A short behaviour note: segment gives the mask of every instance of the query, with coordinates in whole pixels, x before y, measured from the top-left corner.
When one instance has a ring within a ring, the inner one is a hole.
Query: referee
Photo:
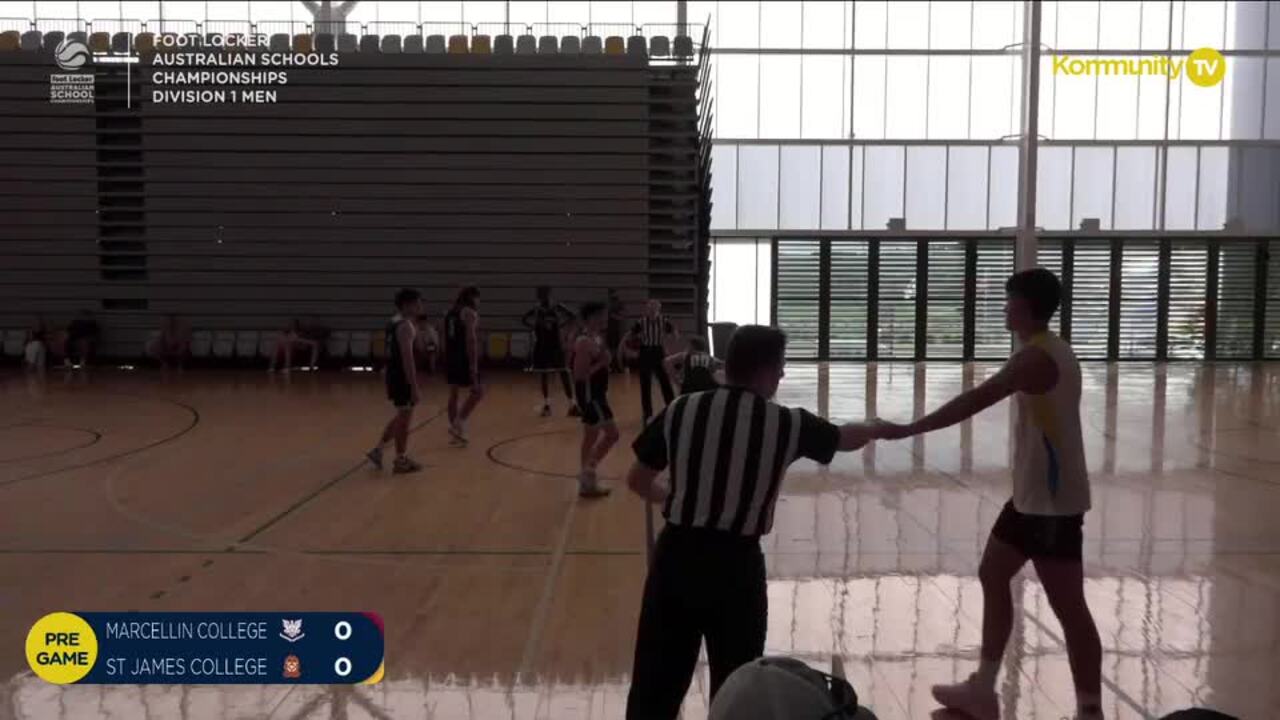
[[[672,385],[665,371],[664,361],[666,357],[664,342],[666,336],[676,334],[674,326],[661,312],[661,301],[651,298],[647,303],[646,312],[632,327],[631,335],[639,339],[640,347],[637,361],[640,377],[640,385],[643,416],[646,422],[653,414],[651,395],[652,379],[656,376],[658,380],[665,404],[670,404],[674,396]]]
[[[786,467],[801,456],[826,465],[838,451],[855,451],[875,436],[874,424],[833,425],[803,409],[783,407],[771,401],[783,375],[786,335],[776,328],[748,324],[738,329],[727,346],[726,387],[682,396],[651,421],[633,445],[637,460],[627,476],[631,489],[652,503],[661,503],[666,524],[656,542],[644,590],[627,711],[627,720],[663,720],[676,718],[694,671],[702,639],[706,639],[712,698],[733,669],[763,655],[767,609],[765,566],[758,539],[771,530],[775,504]],[[663,470],[670,472],[668,484],[656,480]]]

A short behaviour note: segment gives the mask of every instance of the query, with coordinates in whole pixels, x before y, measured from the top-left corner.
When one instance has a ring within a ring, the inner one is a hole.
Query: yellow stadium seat
[[[448,54],[468,54],[468,40],[466,35],[453,35],[449,37],[448,50]]]
[[[488,340],[487,356],[491,359],[495,359],[499,360],[504,359],[508,356],[510,340],[509,333],[489,333]]]
[[[109,33],[104,32],[95,32],[90,35],[89,44],[91,51],[104,53],[109,51],[111,42]]]
[[[0,34],[0,51],[17,51],[20,46],[20,34],[16,31],[7,31]]]
[[[153,33],[145,32],[135,36],[135,50],[140,54],[152,53],[155,49],[155,39]]]
[[[300,53],[307,53],[312,52],[312,36],[309,34],[299,34],[294,36],[293,47],[293,51]]]
[[[621,55],[625,54],[625,42],[623,38],[619,36],[610,36],[605,39],[605,54],[610,55]]]
[[[490,35],[477,35],[472,38],[472,43],[471,52],[479,54],[490,54],[492,51]]]
[[[381,359],[385,359],[387,355],[386,337],[384,332],[373,332],[371,339],[371,353],[374,358]]]

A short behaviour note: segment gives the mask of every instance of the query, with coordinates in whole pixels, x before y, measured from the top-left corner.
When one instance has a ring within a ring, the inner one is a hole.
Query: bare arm
[[[665,501],[669,491],[668,487],[658,480],[660,471],[653,469],[638,461],[633,463],[628,473],[627,480],[628,487],[639,496],[651,503],[660,503]]]
[[[575,380],[585,382],[590,378],[594,364],[591,355],[591,342],[587,338],[583,337],[577,340],[573,349],[573,373]]]
[[[474,374],[478,368],[479,351],[478,334],[478,318],[475,310],[467,309],[462,313],[465,326],[467,330],[467,349],[471,368]]]
[[[413,357],[414,331],[411,325],[407,322],[402,322],[397,330],[397,340],[401,356],[401,364],[404,369],[407,381],[416,396],[417,393],[416,364]]]
[[[977,387],[956,397],[933,412],[906,426],[885,425],[876,435],[888,438],[902,437],[929,432],[951,426],[967,419],[1018,391],[1036,394],[1047,392],[1057,384],[1057,366],[1046,352],[1030,345],[1024,348],[1012,357],[1000,371]]]
[[[839,442],[837,449],[841,452],[849,452],[857,450],[865,446],[869,441],[875,437],[876,423],[847,423],[839,427]]]

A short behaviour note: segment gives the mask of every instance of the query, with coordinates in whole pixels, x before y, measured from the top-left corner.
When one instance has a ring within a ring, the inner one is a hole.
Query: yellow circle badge
[[[98,643],[94,631],[86,621],[77,615],[65,612],[55,612],[40,618],[29,631],[26,642],[26,654],[29,665],[36,675],[47,682],[58,684],[74,683],[89,673],[95,664],[98,653]]]
[[[1186,73],[1189,80],[1197,85],[1203,87],[1211,87],[1222,81],[1226,71],[1226,64],[1224,56],[1216,50],[1211,48],[1201,48],[1192,52],[1186,60]]]

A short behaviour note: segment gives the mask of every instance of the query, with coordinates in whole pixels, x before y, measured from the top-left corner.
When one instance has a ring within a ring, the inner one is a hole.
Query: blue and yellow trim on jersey
[[[1047,482],[1051,496],[1055,496],[1060,485],[1061,471],[1058,449],[1061,444],[1061,432],[1051,403],[1046,395],[1032,395],[1027,396],[1033,422],[1040,432],[1047,458]],[[1049,332],[1045,331],[1032,336],[1028,341],[1028,345],[1042,347],[1049,336]]]

